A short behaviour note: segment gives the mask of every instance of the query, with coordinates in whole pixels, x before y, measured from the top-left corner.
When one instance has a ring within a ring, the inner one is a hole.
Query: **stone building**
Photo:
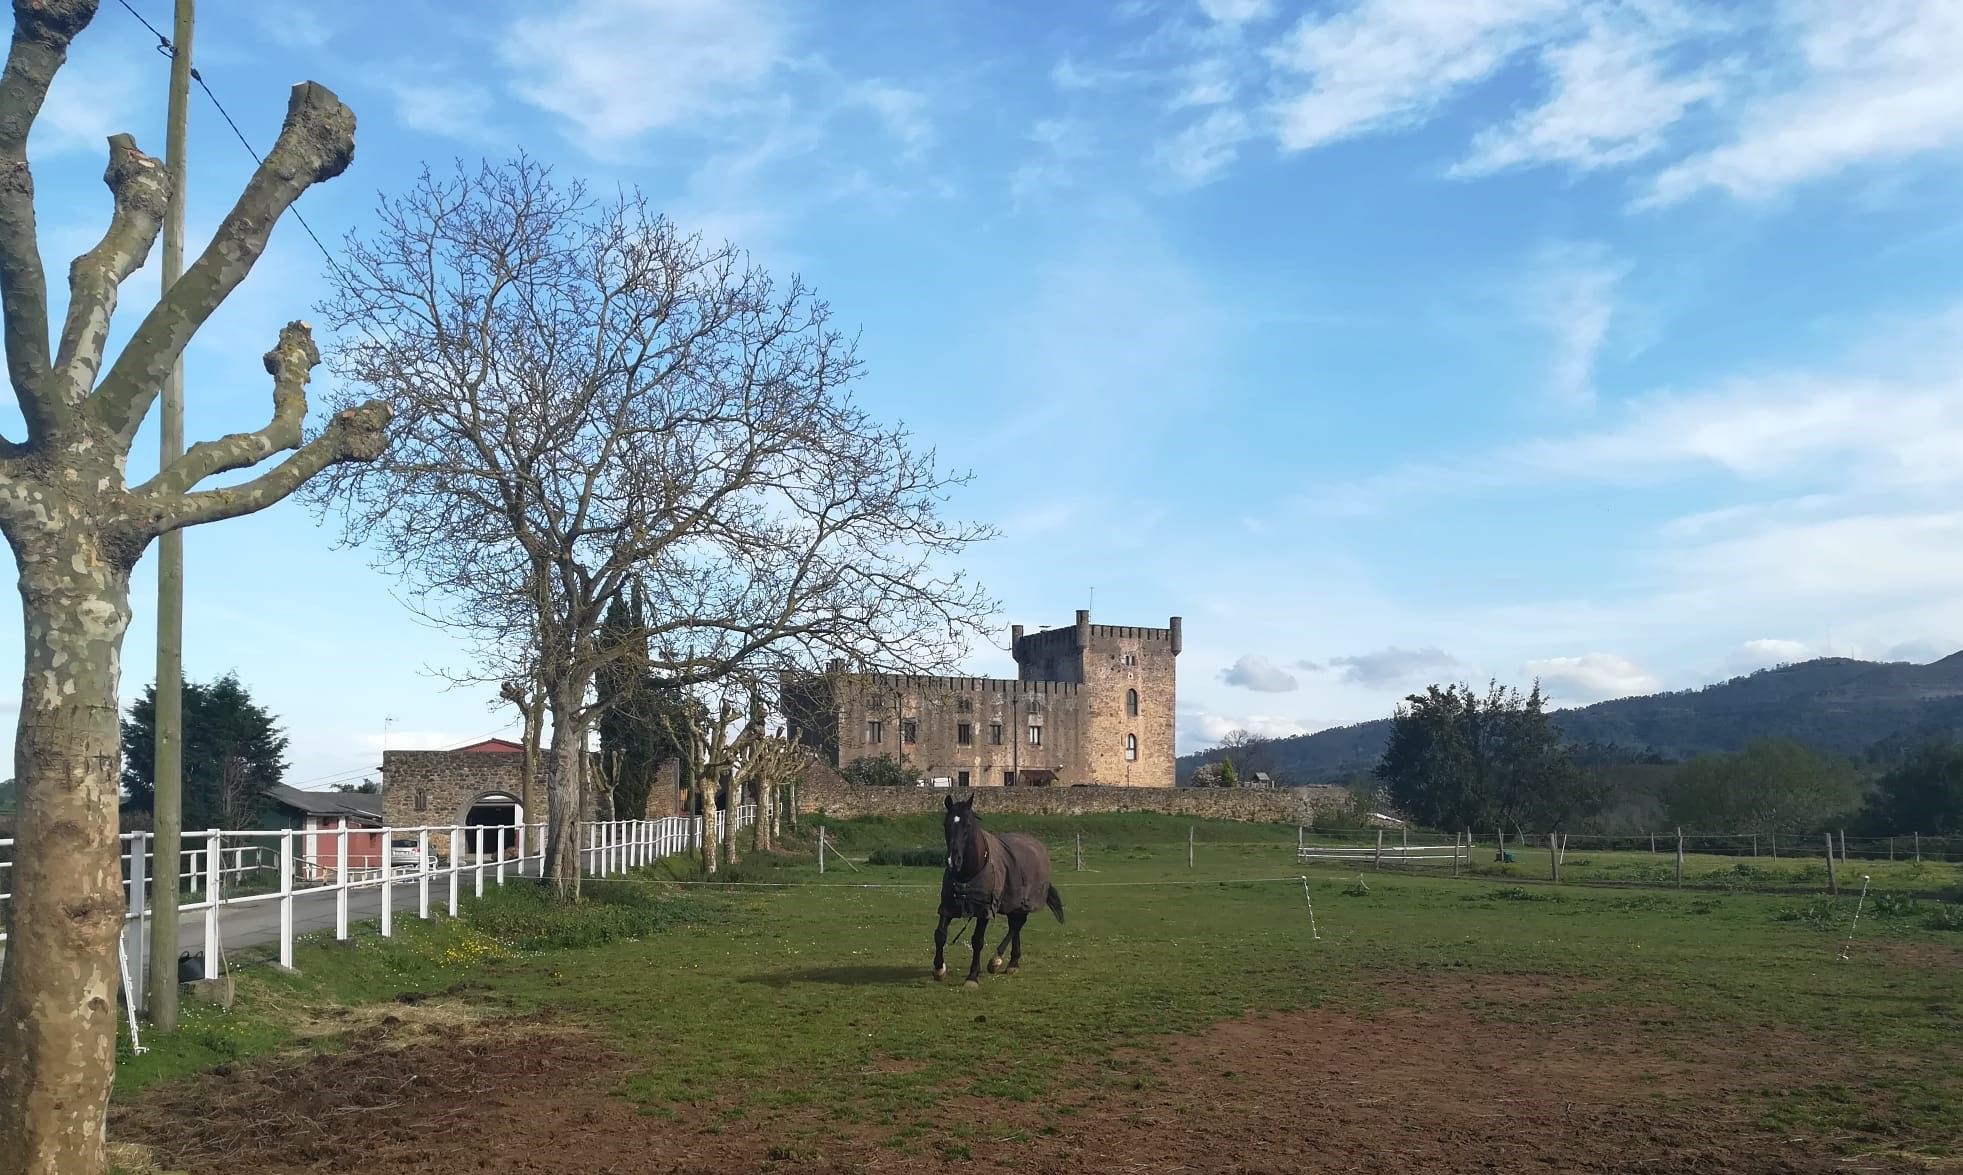
[[[1012,651],[1018,667],[1017,679],[1001,679],[848,673],[838,666],[826,673],[787,676],[783,684],[784,710],[791,737],[813,748],[833,767],[884,754],[898,758],[914,777],[950,787],[1091,784],[1171,789],[1175,782],[1176,658],[1182,647],[1181,619],[1173,616],[1167,628],[1094,625],[1087,610],[1079,610],[1074,626],[1028,633],[1019,624],[1012,628]]]
[[[509,740],[492,738],[458,749],[442,751],[389,751],[384,754],[380,821],[389,828],[460,825],[475,828],[504,828],[503,833],[472,833],[473,839],[502,840],[515,847],[517,823],[538,824],[546,819],[545,783],[554,762],[550,750],[542,752],[532,798],[522,793],[524,747]],[[642,818],[654,819],[677,813],[679,763],[670,760],[662,764]],[[586,799],[586,819],[604,809],[604,798],[594,790]],[[589,778],[598,777],[597,765]]]

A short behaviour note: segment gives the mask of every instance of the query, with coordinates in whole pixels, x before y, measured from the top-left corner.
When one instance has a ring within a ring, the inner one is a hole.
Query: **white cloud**
[[[291,3],[271,3],[261,0],[253,9],[253,18],[270,41],[289,49],[318,49],[331,40],[331,31],[314,6]]]
[[[1343,669],[1342,680],[1371,688],[1383,688],[1400,684],[1428,671],[1456,666],[1458,661],[1438,648],[1409,649],[1391,647],[1373,653],[1330,658],[1328,666]]]
[[[1777,638],[1760,638],[1744,642],[1727,657],[1727,668],[1734,674],[1744,674],[1760,669],[1810,660],[1818,656],[1806,642]]]
[[[1264,18],[1272,12],[1271,0],[1199,0],[1200,9],[1213,21],[1224,24],[1241,24]]]
[[[1668,77],[1664,60],[1671,39],[1649,25],[1597,15],[1581,40],[1543,45],[1539,57],[1550,79],[1547,101],[1504,126],[1490,127],[1475,135],[1470,155],[1450,172],[1463,177],[1484,175],[1524,165],[1560,164],[1584,170],[1627,164],[1650,155],[1663,147],[1665,131],[1679,122],[1694,105],[1715,100],[1723,92],[1718,80],[1707,71]]]
[[[846,103],[863,107],[873,112],[893,137],[910,153],[916,153],[932,142],[934,135],[933,125],[926,115],[928,104],[926,95],[918,91],[883,82],[865,81],[851,87],[846,94]]]
[[[1010,178],[1010,192],[1017,206],[1051,191],[1071,187],[1075,183],[1077,166],[1093,154],[1092,139],[1085,123],[1068,118],[1046,118],[1037,120],[1026,137],[1037,146],[1037,154],[1015,169]]]
[[[1242,655],[1230,668],[1221,671],[1220,678],[1225,684],[1255,691],[1275,693],[1294,691],[1298,686],[1298,681],[1293,675],[1275,665],[1265,657],[1257,654]]]
[[[1744,608],[1755,597],[1775,596],[1786,604],[1827,601],[1842,611],[1869,604],[1963,594],[1963,511],[1858,513],[1823,519],[1763,520],[1734,533],[1661,554],[1659,564],[1671,582],[1696,586],[1719,585]]]
[[[1270,738],[1285,738],[1309,733],[1311,728],[1299,720],[1291,717],[1272,715],[1231,715],[1208,711],[1193,711],[1182,714],[1181,746],[1191,748],[1196,744],[1204,746],[1218,743],[1233,731],[1243,729],[1258,736]]]
[[[518,19],[502,40],[498,53],[514,75],[513,90],[523,99],[570,122],[582,143],[595,153],[612,154],[647,132],[710,123],[730,114],[755,96],[787,60],[789,32],[779,12],[765,0],[578,0],[545,14]]]
[[[90,152],[106,157],[108,136],[132,130],[135,115],[142,102],[138,84],[153,76],[126,54],[77,51],[55,75],[41,109],[30,130],[29,157],[42,158],[72,151]],[[160,142],[151,148],[160,158],[163,150]]]
[[[1271,54],[1281,68],[1306,80],[1307,89],[1283,101],[1278,111],[1278,140],[1287,151],[1310,149],[1371,132],[1404,127],[1423,121],[1466,87],[1487,78],[1507,60],[1545,36],[1544,22],[1561,16],[1569,0],[1364,0],[1343,13],[1303,19]]]
[[[1728,141],[1667,168],[1656,177],[1645,202],[1665,205],[1713,187],[1744,199],[1764,198],[1792,185],[1821,178],[1868,163],[1963,147],[1963,46],[1963,7],[1946,0],[1796,0],[1785,6],[1786,33],[1797,43],[1800,67],[1791,85],[1746,104]]]
[[[465,140],[484,140],[492,137],[489,118],[494,100],[486,89],[473,83],[453,83],[429,80],[415,80],[399,77],[388,85],[395,99],[397,119],[407,128],[434,135]]]
[[[1589,702],[1656,691],[1660,686],[1658,679],[1624,657],[1614,654],[1598,653],[1533,660],[1523,665],[1523,672],[1540,680],[1547,696],[1562,701]]]

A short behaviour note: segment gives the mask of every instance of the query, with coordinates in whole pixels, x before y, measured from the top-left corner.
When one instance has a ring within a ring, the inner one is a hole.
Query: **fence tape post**
[[[1452,875],[1456,878],[1460,873],[1460,855],[1462,832],[1455,832],[1455,838],[1453,847],[1452,866]]]
[[[1919,840],[1919,831],[1914,833],[1914,860],[1919,863],[1921,859]]]
[[[1083,853],[1081,831],[1075,835],[1075,871],[1083,871]]]
[[[381,887],[382,901],[380,920],[380,932],[383,937],[393,937],[393,878],[394,874],[392,829],[384,827],[381,832],[381,858],[380,863],[382,883]]]
[[[1379,827],[1376,831],[1376,844],[1372,867],[1380,872],[1383,847],[1383,829]]]
[[[1550,866],[1552,883],[1559,884],[1561,859],[1559,848],[1559,836],[1558,832],[1549,833]]]
[[[1313,910],[1313,904],[1308,879],[1304,874],[1300,879],[1302,883],[1312,934],[1312,941],[1319,941],[1319,934],[1317,930]]]
[[[1830,831],[1826,836],[1827,860],[1829,891],[1831,896],[1838,896],[1837,874],[1834,857],[1834,840],[1833,835]]]
[[[220,829],[212,828],[206,831],[205,867],[206,871],[206,899],[203,972],[205,980],[219,979],[218,941],[219,937],[219,905],[222,895],[222,879],[223,865]]]
[[[129,992],[130,1008],[145,1007],[146,989],[141,986],[147,977],[147,956],[149,902],[146,883],[149,833],[139,831],[130,836],[130,889],[129,908],[135,915],[136,986]]]
[[[1409,842],[1408,825],[1400,829],[1401,845],[1399,862],[1401,868],[1408,862]]]
[[[1188,849],[1188,861],[1189,869],[1194,866],[1195,848],[1195,827],[1189,824]]]
[[[1677,830],[1677,847],[1675,867],[1675,886],[1682,887],[1683,878],[1685,847],[1684,835],[1680,826]]]
[[[131,974],[125,940],[119,933],[118,940],[119,962],[124,993],[133,1053],[139,1055],[148,1051],[146,1047],[141,1045],[136,1016],[138,1001],[136,993],[131,983]]]
[[[1851,944],[1864,903],[1870,880],[1869,875],[1863,875],[1863,885],[1854,916],[1850,926],[1850,930],[1839,957],[1841,961],[1848,961],[1850,957]]]
[[[418,889],[418,917],[425,921],[430,918],[429,905],[429,893],[431,870],[429,828],[425,826],[418,829],[418,856],[419,866]]]
[[[336,838],[337,847],[336,876],[336,941],[345,941],[348,937],[348,834],[346,817],[339,817]]]
[[[826,870],[825,854],[826,850],[826,839],[824,827],[821,823],[818,827],[818,859],[819,871],[822,876]]]
[[[295,869],[294,830],[286,829],[281,832],[279,850],[280,888],[279,915],[279,966],[284,970],[292,971],[294,954],[294,875]]]

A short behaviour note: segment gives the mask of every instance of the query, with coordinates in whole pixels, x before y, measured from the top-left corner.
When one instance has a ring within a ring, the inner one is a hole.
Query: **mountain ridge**
[[[1678,760],[1709,752],[1737,750],[1759,738],[1784,738],[1856,758],[1875,752],[1892,753],[1963,730],[1963,650],[1926,664],[1827,657],[1786,664],[1690,689],[1620,698],[1551,712],[1568,742]],[[1379,759],[1392,725],[1389,717],[1266,742],[1266,769],[1295,783],[1329,782],[1367,772]],[[1180,757],[1177,771],[1182,782],[1201,764],[1220,758],[1218,747]]]

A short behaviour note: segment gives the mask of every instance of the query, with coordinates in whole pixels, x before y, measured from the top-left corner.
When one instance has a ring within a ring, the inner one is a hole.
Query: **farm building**
[[[901,761],[915,778],[954,787],[1087,784],[1171,788],[1175,781],[1176,660],[1182,647],[1181,618],[1173,617],[1166,629],[1092,624],[1088,610],[1079,610],[1074,626],[1028,633],[1021,624],[1012,627],[1011,642],[1019,677],[1008,679],[848,673],[841,664],[824,673],[786,675],[781,689],[791,737],[810,747],[835,768],[887,754]]]
[[[339,830],[344,820],[350,830],[346,838],[349,872],[380,868],[386,848],[382,841],[381,798],[378,794],[305,790],[278,784],[263,791],[259,827],[271,829],[301,829],[309,833],[295,843],[296,868],[301,879],[317,880],[334,875],[338,868],[341,839]]]

